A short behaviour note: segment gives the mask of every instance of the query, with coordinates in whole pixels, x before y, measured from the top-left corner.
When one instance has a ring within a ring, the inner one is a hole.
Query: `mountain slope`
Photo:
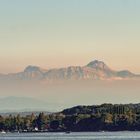
[[[8,96],[10,97],[0,98],[0,112],[10,112],[8,111],[12,112],[21,111],[19,112],[26,111],[55,111],[59,108],[60,108],[61,105],[59,104],[50,103],[40,100],[32,98],[26,97],[22,97]]]
[[[1,80],[18,80],[23,81],[21,80],[28,81],[50,81],[69,80],[84,80],[88,79],[93,80],[100,79],[98,80],[119,79],[136,78],[140,78],[140,76],[133,73],[127,70],[118,71],[114,70],[113,70],[109,67],[103,62],[102,61],[94,60],[95,61],[91,61],[91,62],[84,66],[72,66],[65,68],[52,69],[48,69],[46,70],[36,66],[30,66],[26,67],[24,71],[22,72],[10,74],[4,75],[1,74],[0,77]]]

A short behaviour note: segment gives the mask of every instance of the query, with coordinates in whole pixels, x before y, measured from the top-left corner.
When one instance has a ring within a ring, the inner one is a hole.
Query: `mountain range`
[[[128,70],[123,70],[119,71],[111,69],[110,67],[106,65],[103,61],[95,60],[90,62],[86,65],[84,66],[71,66],[64,68],[45,69],[35,66],[27,66],[22,72],[6,74],[0,74],[0,81],[10,80],[22,81],[48,81],[46,82],[52,81],[71,80],[107,80],[111,79],[116,80],[131,79],[140,78],[140,75],[133,73]]]
[[[60,109],[64,109],[60,106],[62,106],[62,104],[51,103],[43,100],[27,97],[21,97],[11,96],[7,96],[9,97],[0,98],[0,113],[15,112],[29,112],[38,111],[36,112],[42,111],[49,112],[47,113],[54,111],[54,112]]]

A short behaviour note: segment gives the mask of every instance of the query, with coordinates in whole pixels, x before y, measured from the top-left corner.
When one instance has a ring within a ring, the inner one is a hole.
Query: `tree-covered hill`
[[[25,132],[35,132],[50,131],[48,132],[57,131],[80,131],[78,132],[87,131],[122,131],[126,130],[133,131],[139,131],[140,129],[140,104],[114,104],[116,105],[110,104],[101,104],[103,105],[83,106],[78,106],[63,110],[62,112],[47,114],[41,113],[38,115],[33,114],[25,116],[22,116],[19,114],[15,116],[11,115],[7,116],[0,116],[0,130],[3,131],[8,131],[12,132],[16,131]]]

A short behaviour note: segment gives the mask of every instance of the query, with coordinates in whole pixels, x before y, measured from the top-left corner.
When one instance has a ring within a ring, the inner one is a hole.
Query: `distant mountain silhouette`
[[[9,97],[1,98],[0,99],[0,103],[1,109],[0,107],[0,112],[18,112],[16,111],[20,112],[33,111],[57,111],[53,109],[56,108],[53,106],[58,106],[58,107],[62,105],[58,104],[60,105],[56,105],[55,103],[48,103],[44,101],[41,100],[28,97],[23,97],[7,96]]]
[[[8,75],[1,74],[0,76],[0,80],[18,80],[23,81],[21,80],[27,81],[25,80],[40,81],[50,81],[69,80],[84,80],[88,79],[93,80],[106,80],[110,79],[114,80],[121,79],[121,80],[125,79],[140,78],[140,75],[135,74],[127,70],[117,71],[118,70],[113,70],[109,67],[102,61],[96,60],[92,61],[84,66],[71,66],[64,68],[47,69],[43,69],[39,67],[35,66],[27,66],[24,71],[18,73],[6,74]]]

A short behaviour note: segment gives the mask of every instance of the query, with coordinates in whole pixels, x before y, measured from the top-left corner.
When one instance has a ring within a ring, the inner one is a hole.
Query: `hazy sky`
[[[115,69],[128,69],[134,72],[140,73],[140,63],[139,65],[140,55],[140,0],[0,0],[0,72],[4,73],[20,71],[21,70],[28,65],[36,65],[47,68],[58,67],[62,67],[70,65],[84,65],[94,59],[99,59],[105,61],[110,66]]]

